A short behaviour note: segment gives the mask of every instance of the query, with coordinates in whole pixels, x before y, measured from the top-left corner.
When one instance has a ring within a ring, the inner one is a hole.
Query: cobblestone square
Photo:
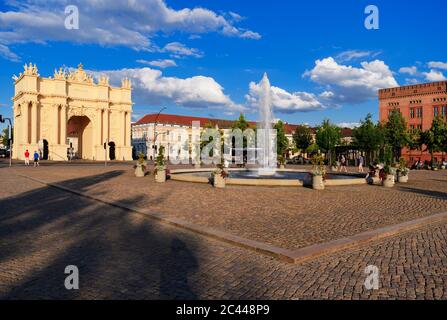
[[[197,225],[210,227],[249,239],[285,248],[296,249],[447,211],[447,172],[411,171],[409,183],[390,189],[368,186],[332,187],[322,192],[305,188],[231,187],[218,191],[209,185],[193,184],[171,181],[164,184],[154,183],[153,177],[135,178],[131,166],[115,165],[105,168],[100,166],[52,165],[38,168],[13,167],[0,169],[0,298],[127,299],[387,299],[447,299],[447,223],[441,222],[330,254],[299,264],[291,264],[176,227],[163,224],[133,212],[46,185],[30,178],[62,185],[111,203],[126,203],[147,209],[167,217],[175,217]],[[64,289],[64,267],[75,264],[80,270],[80,289],[71,291]],[[379,290],[367,290],[364,285],[367,275],[364,271],[368,265],[377,266],[380,272]]]

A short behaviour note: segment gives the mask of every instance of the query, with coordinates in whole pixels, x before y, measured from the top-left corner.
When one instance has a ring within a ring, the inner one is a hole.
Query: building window
[[[417,118],[422,118],[423,114],[423,110],[424,109],[420,108],[415,109],[417,110]]]
[[[439,110],[437,106],[435,106],[434,108],[433,106],[433,111],[434,117],[437,117],[439,114]]]
[[[445,117],[447,116],[447,106],[445,105],[443,106],[442,107],[442,116]]]
[[[410,108],[410,118],[415,118],[415,112],[414,108]]]

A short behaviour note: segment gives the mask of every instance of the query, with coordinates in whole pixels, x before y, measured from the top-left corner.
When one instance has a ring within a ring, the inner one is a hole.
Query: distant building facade
[[[85,72],[81,63],[77,70],[67,73],[55,70],[53,77],[45,78],[40,76],[35,65],[30,64],[24,66],[24,72],[20,73],[19,77],[14,76],[14,83],[15,94],[13,98],[14,130],[13,156],[17,159],[23,159],[25,150],[34,151],[39,151],[43,159],[56,160],[66,160],[73,157],[82,159],[97,160],[111,159],[124,160],[132,160],[131,137],[131,114],[132,110],[131,85],[129,79],[123,79],[120,88],[111,87],[106,76],[99,77],[99,82],[95,83],[93,77]],[[107,145],[106,151],[103,144]]]
[[[441,116],[447,119],[447,80],[441,82],[437,82],[414,85],[385,89],[379,90],[379,117],[382,122],[387,121],[389,113],[395,108],[399,109],[407,123],[409,130],[419,130],[424,131],[430,129],[434,118],[438,116]],[[411,150],[404,148],[401,155],[411,162],[419,160],[423,161],[427,160],[431,160],[431,156],[427,151],[421,150]],[[435,154],[436,161],[442,161],[442,154]]]
[[[181,139],[176,129],[184,129],[188,132],[191,142],[192,128],[192,123],[196,121],[200,122],[200,130],[210,126],[219,129],[230,129],[236,120],[228,120],[200,117],[165,114],[150,114],[145,116],[135,123],[132,124],[132,145],[134,149],[134,155],[141,153],[145,154],[149,159],[156,154],[161,145],[167,150]],[[292,157],[300,153],[293,153],[294,145],[293,134],[299,125],[285,123],[285,134],[289,141],[290,149],[287,156]],[[342,141],[351,142],[352,130],[348,128],[342,128]],[[313,141],[315,141],[315,129],[311,127]],[[247,122],[254,127],[258,123],[251,121]]]

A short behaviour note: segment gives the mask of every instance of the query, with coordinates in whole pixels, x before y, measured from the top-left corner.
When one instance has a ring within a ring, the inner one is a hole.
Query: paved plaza
[[[417,229],[296,264],[282,262],[274,258],[150,219],[140,214],[104,203],[126,203],[147,209],[167,217],[175,217],[197,225],[210,227],[249,239],[287,248],[296,249],[447,211],[447,172],[410,172],[410,183],[390,189],[371,186],[333,187],[323,191],[315,191],[307,188],[229,187],[220,191],[206,185],[169,181],[165,184],[156,184],[151,177],[136,179],[130,165],[115,165],[105,168],[98,165],[73,166],[59,165],[28,168],[16,165],[12,168],[0,167],[0,299],[30,298],[157,299],[161,298],[196,299],[335,299],[447,299],[447,222],[426,225]],[[80,290],[69,291],[64,288],[64,270],[66,265],[77,265],[80,271]],[[367,290],[364,286],[366,275],[363,270],[369,265],[377,266],[380,272],[379,290]],[[49,186],[36,180],[53,182],[105,201],[101,202]]]

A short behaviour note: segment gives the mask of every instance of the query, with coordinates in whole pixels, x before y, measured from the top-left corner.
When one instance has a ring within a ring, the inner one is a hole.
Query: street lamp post
[[[9,123],[8,128],[8,143],[10,151],[9,158],[9,167],[13,166],[12,165],[12,148],[13,144],[12,133],[13,132],[12,128],[12,123],[10,118],[4,118],[4,117],[0,115],[0,122],[3,123],[4,123],[6,119]]]
[[[155,155],[155,150],[156,140],[158,135],[156,133],[156,128],[158,119],[162,111],[166,109],[166,107],[163,107],[158,113],[155,119],[154,124],[154,135],[152,148],[153,150],[153,158],[155,161],[156,153]]]

